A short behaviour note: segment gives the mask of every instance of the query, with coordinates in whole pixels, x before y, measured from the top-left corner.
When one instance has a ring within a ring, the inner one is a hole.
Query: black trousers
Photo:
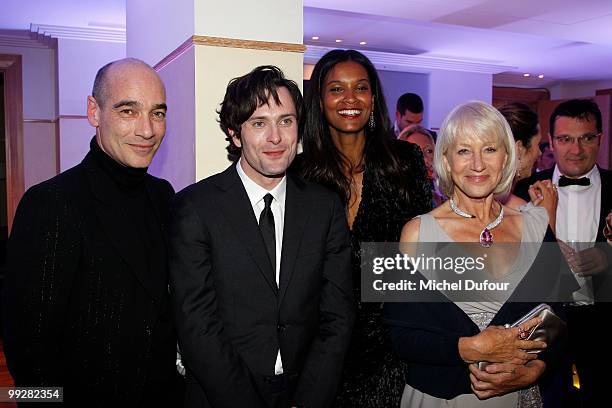
[[[287,408],[291,407],[291,400],[295,392],[298,376],[290,374],[286,374],[275,376],[266,376],[258,374],[253,374],[252,377],[262,398],[266,403],[269,408]],[[188,370],[184,385],[186,390],[184,397],[184,406],[191,407],[212,407],[205,394],[195,378],[194,378]]]
[[[579,397],[583,408],[612,406],[612,397],[610,391],[610,379],[609,372],[612,362],[612,338],[609,334],[609,324],[612,320],[612,303],[600,303],[594,305],[572,306],[566,306],[570,357],[576,366],[580,382]]]
[[[255,376],[258,387],[264,399],[270,408],[287,408],[291,407],[291,400],[294,394],[298,376],[294,374],[281,374],[283,375],[263,376]]]

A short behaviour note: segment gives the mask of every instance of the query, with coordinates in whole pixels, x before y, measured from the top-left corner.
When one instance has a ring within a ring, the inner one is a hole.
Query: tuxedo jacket
[[[186,380],[186,401],[195,401],[208,407],[266,407],[261,378],[273,375],[277,353],[280,348],[284,373],[298,378],[292,405],[310,407],[326,407],[331,405],[335,394],[354,319],[348,231],[345,212],[337,195],[318,185],[304,182],[296,176],[288,173],[279,284],[277,288],[274,269],[269,260],[253,209],[235,166],[231,165],[227,170],[191,186],[176,195],[170,230],[170,261],[171,289],[176,315],[178,336],[184,363],[188,372]]]
[[[103,171],[90,152],[81,164],[28,190],[18,206],[8,245],[8,265],[3,291],[4,344],[8,367],[17,386],[64,386],[64,402],[78,406],[93,406],[144,405],[149,392],[144,388],[151,377],[168,384],[168,389],[156,389],[156,398],[163,399],[164,393],[171,388],[175,373],[176,339],[172,328],[169,295],[167,287],[167,266],[160,267],[166,275],[150,275],[148,266],[138,256],[143,239],[134,231],[132,218],[140,215],[129,213],[118,200],[117,187]],[[173,189],[167,181],[146,174],[144,184],[163,233]]]
[[[593,277],[594,288],[595,292],[595,300],[608,302],[612,301],[612,275],[610,271],[612,263],[612,251],[610,247],[605,244],[606,240],[603,234],[607,215],[612,209],[612,171],[603,169],[598,166],[601,182],[601,204],[596,241],[598,243],[603,243],[596,245],[605,252],[609,266],[606,272]],[[546,180],[552,180],[554,170],[554,166],[553,168],[533,174],[530,178],[524,179],[517,183],[513,193],[527,201],[530,201],[528,190],[529,186],[537,181]]]
[[[598,166],[601,180],[601,205],[596,242],[605,242],[605,238],[603,235],[603,231],[605,224],[605,220],[608,214],[612,209],[612,171],[603,169]],[[554,168],[535,173],[531,177],[519,181],[515,187],[514,194],[527,201],[530,201],[528,190],[531,184],[535,183],[537,181],[548,180],[552,180]]]

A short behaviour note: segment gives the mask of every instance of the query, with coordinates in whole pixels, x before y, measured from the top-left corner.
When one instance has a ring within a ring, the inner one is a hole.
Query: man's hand
[[[561,241],[559,241],[560,248],[571,270],[579,276],[592,276],[602,272],[608,268],[608,260],[603,250],[596,247],[586,249],[581,251],[577,251],[567,244]]]
[[[470,364],[469,368],[470,372],[471,387],[475,395],[481,400],[505,394],[534,384],[543,373],[545,371],[546,365],[543,361],[535,359],[524,365],[508,364],[510,363],[491,364],[487,366],[485,370],[479,370],[476,364]]]
[[[612,244],[612,209],[606,218],[606,224],[603,230],[604,237],[605,237],[609,244]]]

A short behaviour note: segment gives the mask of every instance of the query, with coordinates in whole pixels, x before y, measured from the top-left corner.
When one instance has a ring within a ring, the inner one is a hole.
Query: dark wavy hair
[[[241,148],[234,144],[229,130],[233,131],[235,136],[240,138],[242,124],[247,121],[258,107],[268,103],[271,95],[276,103],[280,104],[278,89],[282,87],[287,88],[295,105],[297,122],[301,124],[303,108],[303,100],[302,95],[297,85],[294,81],[285,78],[284,73],[278,67],[270,65],[257,67],[247,74],[231,80],[228,85],[223,102],[217,111],[220,127],[226,136],[228,156],[230,160],[235,161],[241,156]]]
[[[367,73],[374,100],[373,112],[375,125],[373,130],[367,123],[365,129],[365,147],[361,163],[373,169],[379,180],[383,180],[397,187],[401,198],[408,200],[408,176],[400,161],[390,146],[393,134],[381,85],[376,69],[366,56],[355,50],[338,50],[329,51],[318,61],[313,70],[305,97],[305,114],[303,134],[303,160],[301,171],[304,178],[324,185],[339,193],[344,202],[348,203],[351,197],[351,179],[345,175],[344,169],[348,168],[348,175],[354,170],[350,161],[334,144],[330,132],[330,126],[322,110],[323,92],[325,78],[332,68],[342,62],[353,61],[364,67]]]
[[[527,105],[517,102],[504,105],[499,110],[502,115],[503,115],[510,126],[515,141],[521,141],[524,148],[529,149],[531,145],[532,139],[539,131],[538,117],[536,113],[530,109]]]

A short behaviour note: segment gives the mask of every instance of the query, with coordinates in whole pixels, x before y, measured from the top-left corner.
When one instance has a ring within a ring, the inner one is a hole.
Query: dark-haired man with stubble
[[[412,93],[405,93],[398,98],[396,106],[396,120],[394,124],[394,129],[395,135],[399,138],[400,133],[405,129],[409,127],[419,125],[422,123],[424,114],[424,107],[422,99],[419,95]]]
[[[174,191],[168,182],[148,175],[147,170],[165,135],[166,123],[165,87],[156,72],[144,62],[132,58],[108,63],[97,72],[91,96],[87,97],[87,117],[95,132],[88,153],[79,165],[29,189],[18,206],[7,248],[8,264],[3,293],[4,344],[8,367],[17,386],[63,387],[64,404],[77,407],[154,406],[170,406],[180,393],[175,386],[179,382],[175,368],[176,339],[172,323],[169,293],[165,229],[168,207]]]
[[[344,209],[336,195],[320,186],[305,182],[286,171],[296,155],[302,99],[298,86],[274,66],[262,66],[230,82],[219,112],[219,123],[229,142],[228,151],[239,159],[223,172],[188,187],[177,195],[170,234],[171,288],[175,307],[179,340],[186,372],[186,407],[329,407],[333,402],[354,318],[348,231]]]

